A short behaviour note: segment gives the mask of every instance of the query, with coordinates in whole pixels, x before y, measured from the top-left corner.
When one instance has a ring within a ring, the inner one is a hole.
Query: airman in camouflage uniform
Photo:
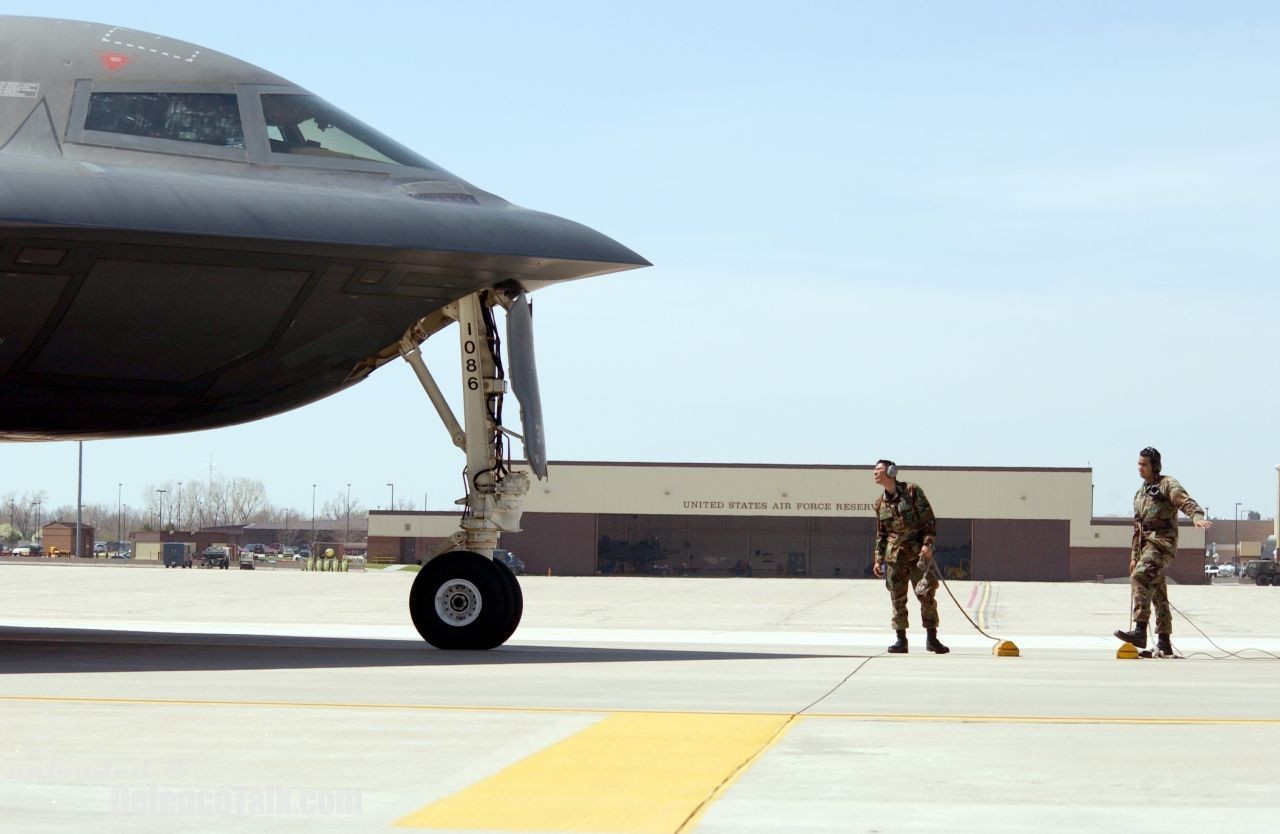
[[[1157,640],[1156,655],[1173,656],[1171,643],[1172,619],[1168,598],[1165,574],[1177,551],[1178,533],[1177,515],[1179,511],[1190,517],[1197,528],[1207,528],[1211,525],[1203,511],[1176,479],[1161,474],[1161,456],[1156,449],[1149,447],[1140,451],[1139,472],[1144,482],[1134,497],[1134,530],[1131,548],[1130,573],[1133,603],[1132,619],[1135,625],[1132,632],[1117,630],[1114,636],[1139,648],[1147,646],[1147,630],[1153,602],[1155,607]]]
[[[874,504],[877,520],[874,573],[878,577],[884,577],[891,596],[893,611],[892,624],[898,640],[887,649],[891,653],[906,653],[908,649],[906,630],[908,626],[907,588],[914,589],[921,611],[921,617],[927,632],[926,649],[943,655],[950,650],[936,638],[939,619],[935,596],[939,581],[931,563],[936,536],[936,519],[925,493],[918,485],[897,480],[897,467],[892,461],[879,460],[873,471],[873,479],[885,492]]]

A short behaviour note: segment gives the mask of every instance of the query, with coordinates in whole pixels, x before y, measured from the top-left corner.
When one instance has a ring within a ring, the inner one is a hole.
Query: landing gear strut
[[[459,530],[427,554],[428,560],[415,579],[409,598],[410,617],[422,638],[439,649],[491,649],[504,643],[517,628],[523,611],[523,595],[514,573],[494,557],[501,532],[518,532],[523,498],[530,486],[527,473],[510,471],[506,435],[522,439],[532,471],[542,479],[546,474],[528,308],[522,291],[492,290],[468,296],[444,308],[442,323],[459,322],[465,430],[459,425],[421,357],[417,346],[430,334],[421,324],[407,333],[400,343],[400,354],[412,366],[454,442],[466,452],[467,495],[458,501],[464,508]],[[502,426],[502,402],[507,386],[492,308],[496,304],[508,309],[508,342],[517,396],[521,401],[525,436],[516,435]]]

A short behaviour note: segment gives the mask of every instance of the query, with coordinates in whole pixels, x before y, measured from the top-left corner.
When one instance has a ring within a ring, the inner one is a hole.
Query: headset
[[[1140,451],[1140,457],[1146,457],[1149,461],[1151,465],[1153,474],[1157,476],[1161,475],[1162,466],[1161,455],[1159,451],[1153,447],[1146,447]]]
[[[876,463],[885,465],[886,469],[885,470],[886,475],[892,479],[897,480],[898,468],[895,463],[886,459],[881,459]]]

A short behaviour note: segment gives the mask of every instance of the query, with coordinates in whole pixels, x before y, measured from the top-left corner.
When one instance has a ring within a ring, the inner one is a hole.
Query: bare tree
[[[238,478],[228,483],[226,502],[230,516],[230,523],[236,524],[251,523],[253,517],[261,512],[267,505],[265,485],[259,480],[246,478]]]
[[[49,517],[38,507],[48,501],[48,495],[44,490],[33,492],[24,492],[19,494],[11,490],[0,499],[0,511],[7,512],[12,534],[18,532],[20,538],[12,540],[30,539],[35,535],[37,523],[43,518]]]
[[[367,511],[357,497],[352,497],[348,508],[346,492],[340,492],[331,500],[324,502],[321,509],[321,516],[327,519],[331,519],[341,527],[349,515],[353,518],[364,515]]]

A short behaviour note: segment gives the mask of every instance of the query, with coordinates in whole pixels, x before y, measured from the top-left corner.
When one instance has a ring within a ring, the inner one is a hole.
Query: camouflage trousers
[[[909,589],[914,593],[915,586],[926,575],[925,570],[918,567],[918,562],[914,555],[902,553],[897,560],[885,563],[885,581],[891,596],[893,611],[892,626],[895,631],[907,629],[909,623],[907,603]],[[922,623],[925,628],[937,628],[939,624],[939,616],[935,596],[939,583],[937,576],[930,567],[928,574],[930,581],[924,594],[915,593],[920,607]]]
[[[1166,583],[1166,570],[1173,557],[1174,549],[1164,546],[1163,542],[1149,540],[1144,543],[1137,562],[1131,575],[1131,582],[1133,605],[1132,618],[1135,623],[1149,623],[1153,603],[1155,608],[1156,634],[1172,634],[1172,618]]]

